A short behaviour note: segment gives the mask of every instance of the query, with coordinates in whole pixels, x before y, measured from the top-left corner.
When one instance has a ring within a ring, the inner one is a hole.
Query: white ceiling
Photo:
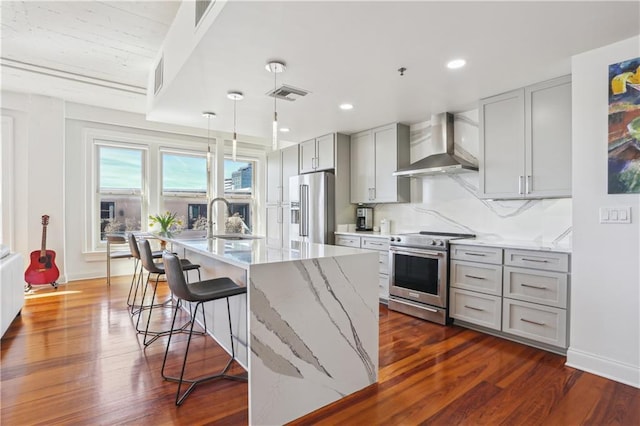
[[[179,2],[2,2],[2,89],[31,90],[75,101],[149,113],[150,119],[197,127],[207,127],[201,112],[210,109],[219,115],[211,127],[229,133],[233,128],[233,102],[225,98],[228,90],[244,91],[245,99],[237,104],[239,134],[270,138],[273,100],[265,95],[274,86],[273,76],[263,68],[271,58],[286,61],[286,73],[278,75],[278,82],[308,90],[312,93],[294,102],[277,101],[280,124],[292,128],[285,138],[296,142],[332,131],[349,133],[396,121],[413,123],[429,119],[431,114],[446,111],[457,112],[475,108],[477,99],[571,72],[570,56],[640,34],[640,1],[612,2],[432,2],[242,1],[228,1],[174,81],[164,87],[152,110],[148,112],[141,94]],[[444,67],[448,59],[464,57],[468,66],[452,72]],[[347,112],[337,109],[341,102],[352,102],[356,108]],[[44,71],[50,68],[61,72],[64,78],[53,77]],[[41,73],[28,70],[22,62],[36,67]],[[399,67],[407,67],[404,77],[396,71]],[[87,77],[92,84],[73,82]]]

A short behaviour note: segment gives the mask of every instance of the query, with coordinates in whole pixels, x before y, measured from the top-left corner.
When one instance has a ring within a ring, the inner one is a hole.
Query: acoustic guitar
[[[49,215],[42,215],[42,241],[40,250],[32,251],[30,255],[30,264],[25,272],[26,292],[30,289],[32,284],[51,284],[55,289],[58,285],[56,281],[59,277],[59,270],[55,263],[55,259],[56,255],[55,251],[46,249],[46,231],[49,220]]]

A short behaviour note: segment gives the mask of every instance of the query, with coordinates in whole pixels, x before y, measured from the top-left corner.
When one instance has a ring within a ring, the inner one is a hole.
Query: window
[[[254,188],[255,182],[254,175],[255,165],[255,161],[247,160],[234,161],[225,159],[224,164],[224,178],[225,176],[224,189],[225,197],[230,203],[231,211],[232,215],[238,215],[252,232],[254,228],[254,222],[252,212],[254,204],[254,196],[255,192]]]
[[[97,161],[98,165],[97,174],[97,200],[99,207],[99,241],[106,241],[106,233],[140,230],[142,213],[145,151],[141,149],[119,147],[97,144]]]
[[[186,229],[192,229],[201,230],[206,229],[208,184],[207,159],[205,155],[189,153],[162,151],[162,201],[163,209],[177,214],[182,220]]]

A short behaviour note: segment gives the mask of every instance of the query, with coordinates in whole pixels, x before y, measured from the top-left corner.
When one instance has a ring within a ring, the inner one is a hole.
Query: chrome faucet
[[[207,235],[207,238],[213,238],[213,220],[212,215],[213,213],[212,208],[215,201],[221,201],[225,203],[227,209],[227,213],[228,217],[231,217],[231,207],[229,203],[225,198],[221,197],[216,197],[209,202],[208,209]]]

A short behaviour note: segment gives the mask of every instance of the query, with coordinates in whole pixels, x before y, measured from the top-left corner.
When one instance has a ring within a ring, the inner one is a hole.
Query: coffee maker
[[[373,230],[373,208],[369,207],[364,207],[358,206],[356,209],[356,231],[369,231]]]

